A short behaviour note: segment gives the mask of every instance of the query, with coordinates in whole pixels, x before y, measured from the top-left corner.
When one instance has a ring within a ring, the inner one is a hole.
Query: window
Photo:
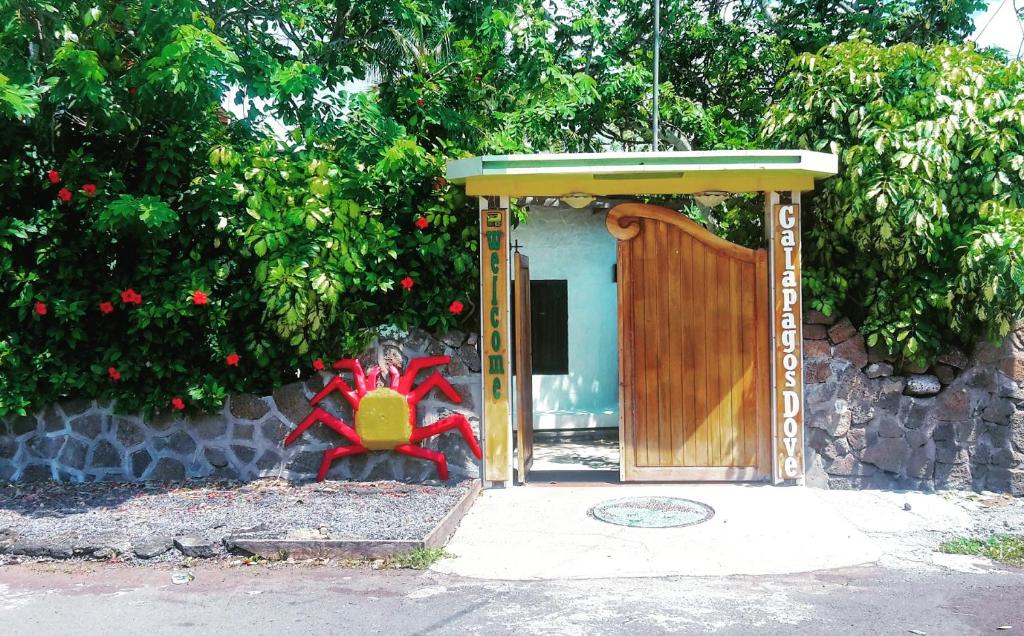
[[[534,375],[561,375],[568,374],[568,327],[567,304],[567,280],[531,280],[530,285],[530,295],[532,330],[532,371]],[[512,302],[512,324],[515,325],[515,308]],[[512,281],[512,295],[513,299],[515,281]],[[514,352],[514,326],[512,332]],[[515,364],[513,355],[513,374],[515,371]]]

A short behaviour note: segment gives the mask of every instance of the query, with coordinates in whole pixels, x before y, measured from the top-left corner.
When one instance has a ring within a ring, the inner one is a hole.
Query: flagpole
[[[654,0],[654,64],[653,75],[654,79],[653,96],[653,150],[658,152],[659,146],[659,77],[660,55],[660,0]]]

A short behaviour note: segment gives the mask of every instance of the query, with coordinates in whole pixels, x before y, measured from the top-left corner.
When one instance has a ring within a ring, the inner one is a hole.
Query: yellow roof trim
[[[709,191],[739,192],[812,190],[816,181],[838,173],[838,158],[831,154],[806,151],[697,151],[693,152],[553,154],[488,156],[448,161],[447,179],[453,183],[465,185],[467,194],[478,196],[563,196],[576,193],[600,196],[627,195],[686,194]]]

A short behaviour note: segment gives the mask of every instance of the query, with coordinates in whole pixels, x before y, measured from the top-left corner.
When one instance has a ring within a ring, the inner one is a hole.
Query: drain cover
[[[610,500],[597,504],[589,510],[589,514],[600,521],[623,526],[646,528],[663,528],[688,526],[705,522],[713,517],[715,511],[709,506],[699,502],[681,498],[669,497],[631,497]]]

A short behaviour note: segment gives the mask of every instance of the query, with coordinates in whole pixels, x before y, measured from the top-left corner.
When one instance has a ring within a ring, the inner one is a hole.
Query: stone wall
[[[234,395],[219,413],[187,418],[160,416],[148,422],[137,416],[115,414],[111,403],[83,400],[62,402],[31,416],[0,420],[0,480],[26,481],[52,479],[76,482],[103,480],[177,480],[204,477],[248,480],[264,476],[311,480],[317,474],[323,450],[346,443],[337,433],[317,424],[286,449],[282,440],[311,410],[308,401],[333,374],[325,373],[282,387],[269,396]],[[418,420],[425,425],[454,412],[465,414],[479,437],[480,371],[476,337],[455,331],[437,339],[417,330],[406,333],[386,332],[360,358],[365,368],[391,363],[404,367],[410,358],[432,355],[451,355],[452,363],[439,369],[463,399],[460,405],[451,404],[436,390],[419,403]],[[384,479],[423,482],[436,479],[435,463],[387,452],[377,452],[336,460],[328,478],[365,480]],[[452,480],[479,477],[479,464],[457,431],[450,431],[424,442],[422,446],[445,452]],[[335,395],[320,405],[351,424],[353,415],[347,403]]]
[[[807,484],[815,486],[839,489],[867,488],[946,489],[990,490],[1024,496],[1024,322],[1001,345],[979,344],[971,356],[951,351],[930,368],[901,367],[891,358],[865,346],[865,341],[848,319],[836,321],[815,312],[807,312],[804,328]]]

